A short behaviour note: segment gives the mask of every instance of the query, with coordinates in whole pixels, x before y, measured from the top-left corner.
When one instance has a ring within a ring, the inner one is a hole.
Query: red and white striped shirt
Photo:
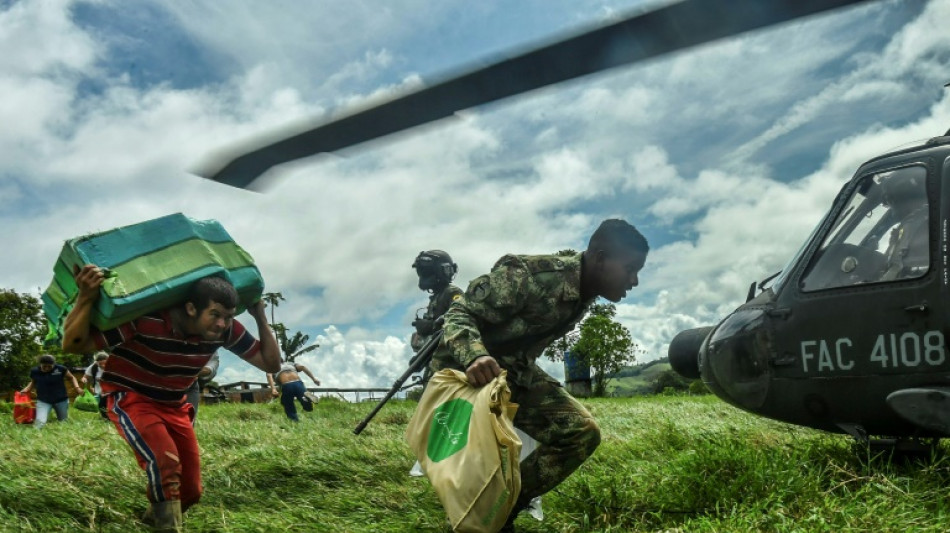
[[[245,360],[255,355],[260,349],[260,342],[235,319],[219,341],[206,341],[197,336],[183,337],[174,333],[170,314],[167,310],[157,313],[149,314],[106,331],[100,332],[93,327],[90,331],[98,349],[109,351],[110,355],[100,381],[103,393],[122,391],[134,391],[157,401],[167,403],[180,403],[189,387],[196,379],[199,372],[217,349],[223,347]]]

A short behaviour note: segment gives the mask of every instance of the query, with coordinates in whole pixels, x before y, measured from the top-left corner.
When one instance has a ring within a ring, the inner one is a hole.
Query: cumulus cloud
[[[606,216],[627,216],[646,232],[654,246],[638,290],[618,308],[618,316],[651,358],[665,354],[665,346],[678,330],[716,321],[743,300],[749,284],[781,269],[821,217],[837,190],[863,160],[912,139],[937,135],[950,127],[949,100],[920,94],[919,85],[944,71],[950,45],[940,27],[950,2],[932,1],[882,46],[860,49],[860,60],[847,60],[869,20],[894,13],[895,3],[877,4],[750,36],[478,110],[367,148],[296,163],[274,171],[264,195],[233,189],[190,176],[190,167],[218,150],[275,128],[302,127],[426,83],[434,61],[451,59],[432,50],[431,42],[448,42],[439,28],[458,17],[462,4],[447,2],[435,7],[408,0],[377,12],[363,4],[303,8],[292,2],[262,12],[249,2],[226,8],[196,1],[162,3],[184,33],[227,67],[226,76],[194,80],[188,87],[132,81],[95,28],[77,26],[68,2],[22,1],[0,10],[0,46],[24,52],[0,57],[0,123],[18,126],[0,128],[0,219],[6,231],[0,237],[7,259],[0,286],[35,292],[49,281],[52,264],[66,238],[180,211],[197,218],[217,218],[256,259],[270,289],[288,297],[276,312],[279,321],[310,334],[322,347],[303,360],[327,385],[387,386],[410,358],[406,344],[412,312],[426,303],[409,265],[420,249],[443,248],[460,264],[459,285],[487,271],[500,255],[583,248],[590,231]],[[852,129],[816,146],[794,133],[834,106],[854,111],[841,116]],[[776,170],[764,155],[777,146],[817,161],[817,168],[796,172]],[[260,373],[235,361],[223,365],[220,381]],[[617,0],[589,10],[590,19],[641,4]],[[482,23],[507,12],[491,3],[470,16]],[[875,118],[867,118],[869,104],[915,98],[915,105],[874,107]],[[571,7],[553,25],[577,22],[579,8]],[[415,27],[391,13],[394,8],[406,13]],[[823,80],[825,70],[837,71],[838,81]],[[551,373],[563,375],[557,364],[544,363]],[[84,89],[92,79],[99,90]]]

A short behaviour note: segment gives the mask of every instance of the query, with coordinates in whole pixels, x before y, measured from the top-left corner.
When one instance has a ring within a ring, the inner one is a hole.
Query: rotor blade
[[[450,116],[455,112],[603,70],[640,61],[726,37],[867,0],[685,0],[602,27],[487,66],[291,136],[271,142],[200,174],[207,178],[237,187],[247,188],[254,180],[273,166],[319,153],[335,151]]]

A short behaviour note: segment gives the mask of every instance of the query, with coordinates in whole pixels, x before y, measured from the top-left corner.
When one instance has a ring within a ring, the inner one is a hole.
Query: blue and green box
[[[65,243],[54,268],[54,278],[42,297],[44,310],[49,322],[50,332],[46,342],[61,342],[63,323],[78,292],[73,273],[75,268],[91,263],[109,270],[109,275],[102,285],[100,298],[96,302],[91,321],[100,330],[109,329],[138,317],[182,302],[191,284],[198,279],[211,275],[219,275],[229,280],[237,290],[241,301],[239,312],[261,298],[264,286],[263,279],[250,254],[237,244],[217,220],[195,220],[178,213],[135,224],[71,239]]]

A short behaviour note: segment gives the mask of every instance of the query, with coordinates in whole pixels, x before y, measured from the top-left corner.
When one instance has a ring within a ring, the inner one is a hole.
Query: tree
[[[690,380],[681,376],[671,369],[663,372],[658,375],[652,384],[653,394],[661,394],[670,391],[686,391],[690,389]]]
[[[274,311],[279,305],[281,301],[285,301],[285,299],[280,292],[269,292],[263,294],[261,299],[270,306],[271,310],[271,323],[274,324],[275,322]]]
[[[292,336],[288,338],[288,328],[282,323],[275,322],[274,309],[285,299],[280,292],[271,292],[262,294],[262,300],[271,306],[271,327],[284,355],[284,361],[293,362],[298,357],[304,354],[319,348],[319,344],[306,346],[310,336],[298,331]]]
[[[48,330],[40,299],[28,293],[18,293],[14,290],[0,289],[0,391],[23,388],[29,381],[29,371],[35,365],[38,356],[44,353],[43,340]],[[53,348],[44,351],[59,355],[60,350]]]
[[[563,361],[565,357],[565,353],[571,350],[578,339],[579,335],[579,331],[575,330],[566,334],[553,342],[547,347],[543,353],[543,355],[553,361]]]
[[[606,384],[609,379],[636,360],[636,354],[639,350],[626,328],[613,320],[617,310],[613,304],[592,304],[588,316],[577,329],[556,340],[546,348],[543,355],[554,361],[563,361],[565,352],[572,351],[580,361],[589,365],[595,371],[593,392],[595,396],[604,396],[606,392]]]
[[[624,367],[634,362],[636,346],[627,328],[613,320],[617,310],[612,303],[591,305],[590,314],[580,325],[578,337],[571,350],[583,361],[587,362],[595,371],[593,378],[593,396],[604,396],[606,392],[606,383],[610,377]]]
[[[294,362],[297,357],[314,350],[320,347],[319,343],[306,346],[310,336],[298,331],[291,337],[287,337],[285,328],[283,328],[278,338],[282,350],[285,355],[285,361]]]

